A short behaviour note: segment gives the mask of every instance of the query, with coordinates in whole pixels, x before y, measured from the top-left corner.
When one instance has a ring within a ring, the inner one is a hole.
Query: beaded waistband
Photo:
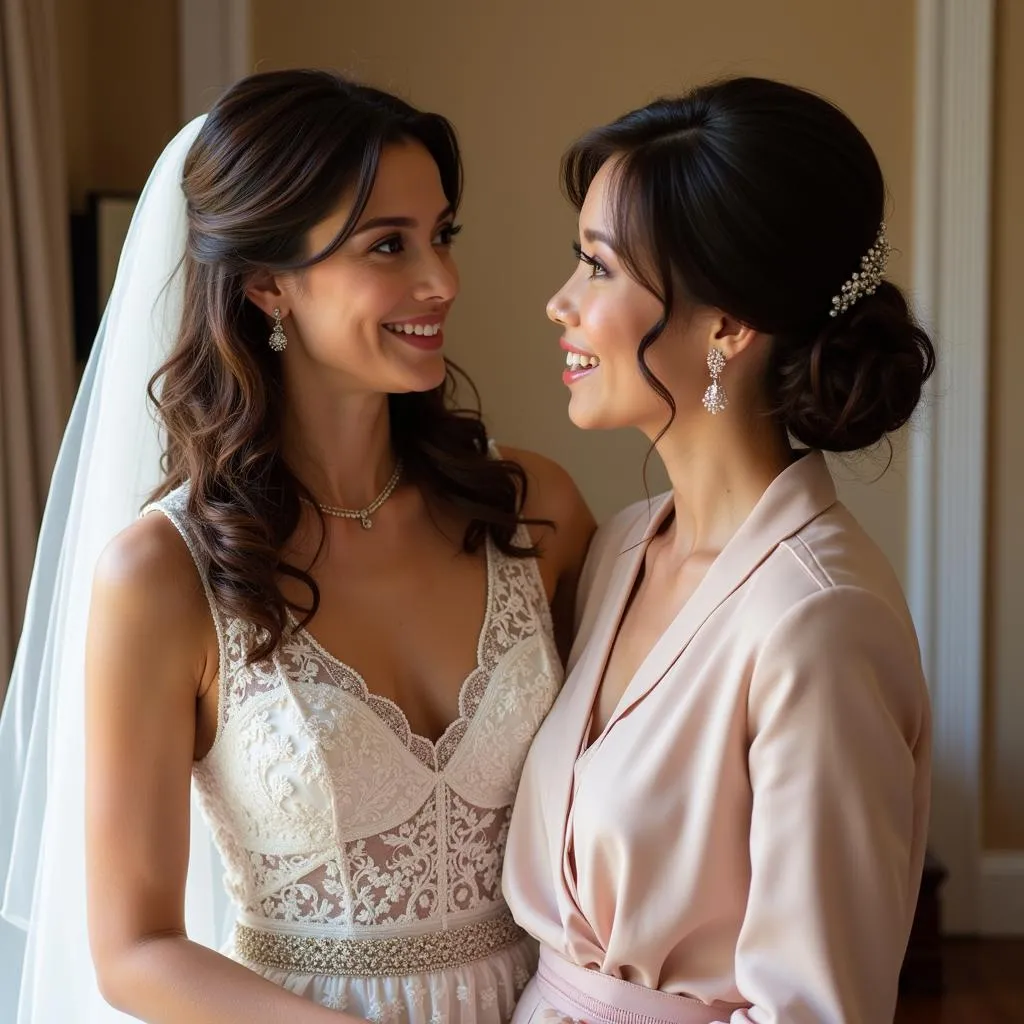
[[[489,956],[522,940],[527,935],[515,923],[510,913],[505,909],[501,914],[488,920],[444,930],[417,935],[367,939],[329,938],[279,933],[238,923],[235,929],[235,951],[240,958],[251,963],[301,973],[369,977],[412,975],[454,967]]]

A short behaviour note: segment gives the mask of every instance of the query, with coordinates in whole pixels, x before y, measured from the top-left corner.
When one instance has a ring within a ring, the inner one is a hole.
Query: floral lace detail
[[[516,999],[520,996],[530,980],[531,976],[529,972],[518,965],[514,970],[513,978],[516,989]]]
[[[469,801],[484,807],[511,804],[530,743],[553,702],[555,693],[550,686],[551,665],[558,663],[553,644],[540,634],[518,643],[495,667],[494,677],[503,679],[503,686],[489,688],[469,730],[447,764],[446,779]]]
[[[308,632],[294,627],[271,657],[250,665],[246,660],[260,634],[255,626],[227,616],[210,600],[221,649],[219,730],[211,752],[194,767],[195,789],[227,868],[226,888],[250,923],[275,922],[275,928],[300,927],[304,934],[345,937],[423,933],[424,928],[485,919],[502,909],[501,866],[513,800],[526,750],[561,685],[561,668],[554,648],[550,612],[535,562],[509,558],[488,542],[486,610],[478,642],[478,663],[459,691],[459,716],[436,744],[412,733],[400,707],[371,693],[359,674],[321,648]],[[158,504],[196,552],[182,488]],[[395,1024],[394,1009],[382,1003],[378,1020]]]
[[[495,849],[504,849],[511,817],[511,806],[490,810],[483,810],[468,804],[453,792],[450,797],[449,815],[449,842],[447,854],[448,910],[454,913],[487,903],[497,902],[501,897],[501,859],[493,857]]]
[[[347,994],[344,989],[339,989],[338,991],[325,995],[321,1002],[324,1007],[335,1010],[347,1010],[348,1000]]]
[[[376,1024],[392,1024],[400,1018],[405,1012],[405,1008],[398,1000],[390,1000],[382,1003],[374,999],[368,1008],[367,1019]]]
[[[437,813],[433,795],[417,816],[395,831],[351,844],[345,852],[350,867],[354,904],[354,922],[361,925],[400,924],[435,917],[438,907],[438,854]]]
[[[303,866],[302,858],[275,858],[264,855],[250,854],[250,868],[253,876],[262,880],[264,889],[270,889],[272,894],[265,896],[257,905],[246,908],[250,913],[272,920],[323,923],[342,917],[347,918],[350,913],[349,887],[345,884],[343,870],[339,859],[333,858],[309,873],[303,872],[299,880],[278,885],[273,880],[275,875],[287,877],[289,866],[294,870]]]
[[[460,716],[438,741],[437,759],[440,769],[447,766],[459,747],[487,692],[496,668],[504,656],[531,637],[541,635],[554,636],[546,596],[540,583],[535,563],[504,558],[496,571],[492,569],[494,558],[489,556],[488,600],[489,620],[481,636],[478,667],[466,681],[460,694]],[[518,544],[529,546],[530,539],[524,527],[516,538]]]

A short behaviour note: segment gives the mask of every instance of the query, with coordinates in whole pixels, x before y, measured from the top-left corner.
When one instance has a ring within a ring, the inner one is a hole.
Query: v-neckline
[[[481,671],[485,671],[484,658],[485,643],[492,627],[494,612],[494,592],[495,555],[491,538],[487,536],[485,540],[485,579],[486,585],[484,613],[476,644],[476,664],[459,686],[457,703],[458,715],[445,728],[436,741],[413,730],[403,709],[394,699],[373,692],[361,673],[328,650],[306,627],[300,626],[291,610],[286,611],[294,636],[301,637],[328,663],[341,671],[356,683],[363,701],[390,732],[395,733],[393,726],[379,710],[381,706],[394,714],[404,726],[407,747],[411,750],[415,742],[425,745],[431,752],[435,768],[440,768],[439,755],[448,737],[464,724],[468,727],[477,708],[469,708],[467,699],[469,687]]]
[[[595,656],[601,658],[594,671],[586,729],[578,748],[577,760],[602,743],[615,723],[656,685],[687,646],[704,621],[741,585],[780,544],[837,501],[835,489],[821,453],[809,451],[794,455],[793,461],[770,482],[753,508],[710,565],[703,578],[638,665],[601,732],[591,740],[594,712],[616,640],[652,539],[657,535],[674,506],[672,491],[667,492],[637,536],[638,520],[625,539],[623,554],[630,551],[633,561],[623,574],[614,605],[598,621],[590,635],[610,638],[596,647]]]
[[[590,707],[577,758],[578,763],[594,750],[617,715],[631,683],[649,658],[656,644],[644,655],[616,703],[605,725],[595,735],[594,730],[595,718],[603,684],[623,624],[642,581],[648,549],[652,540],[658,535],[665,521],[674,511],[674,504],[670,491],[660,506],[654,509],[641,537],[633,556],[635,560],[614,610],[612,639],[603,652],[601,662],[597,668],[597,684],[591,695]]]

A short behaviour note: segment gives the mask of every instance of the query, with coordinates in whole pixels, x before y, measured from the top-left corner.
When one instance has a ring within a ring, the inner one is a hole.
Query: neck
[[[698,553],[714,557],[721,551],[750,514],[771,482],[791,463],[793,454],[784,431],[768,419],[743,418],[731,408],[721,415],[700,420],[696,432],[692,423],[674,425],[658,444],[657,449],[669,475],[673,493],[674,517],[666,532],[665,540],[674,557],[681,562]]]
[[[381,493],[395,469],[395,459],[391,443],[388,400],[386,395],[373,393],[337,395],[311,388],[309,394],[287,403],[281,449],[292,472],[306,485],[318,503],[357,510],[366,507]]]

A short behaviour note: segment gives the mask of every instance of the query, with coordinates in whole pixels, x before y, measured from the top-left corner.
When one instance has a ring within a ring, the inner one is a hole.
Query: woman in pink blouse
[[[678,99],[659,100],[583,137],[563,161],[564,183],[579,214],[579,267],[549,304],[549,316],[563,326],[570,418],[582,429],[633,427],[647,434],[668,469],[672,491],[617,514],[596,536],[581,585],[578,632],[566,686],[534,742],[519,789],[505,861],[504,889],[515,918],[541,942],[541,966],[516,1011],[516,1023],[566,1018],[605,1024],[783,1024],[880,1024],[891,1019],[922,868],[929,795],[929,706],[915,634],[898,581],[877,547],[838,500],[823,454],[872,448],[909,419],[934,364],[934,350],[897,287],[886,279],[885,189],[877,158],[846,115],[810,92],[749,77],[704,86]]]

